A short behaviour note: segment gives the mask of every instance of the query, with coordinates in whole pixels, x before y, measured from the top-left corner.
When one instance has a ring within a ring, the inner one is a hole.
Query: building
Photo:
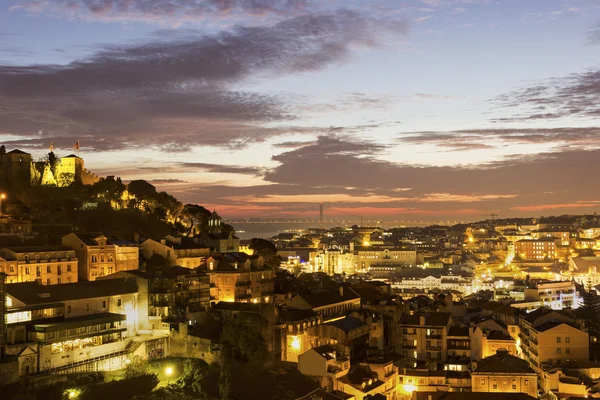
[[[577,361],[589,361],[589,335],[577,327],[574,315],[568,310],[552,310],[543,306],[520,319],[520,346],[523,358],[528,361],[534,370],[540,373],[545,366],[557,365],[568,360]]]
[[[517,256],[524,260],[534,260],[555,259],[558,255],[558,250],[557,239],[545,237],[538,239],[530,239],[532,240],[525,239],[515,242],[515,252]]]
[[[317,251],[313,260],[314,264],[313,270],[316,271],[323,272],[329,275],[340,274],[353,275],[356,271],[356,257],[353,251],[346,251],[335,244],[325,249]]]
[[[385,266],[406,265],[413,266],[417,265],[417,251],[405,248],[398,248],[394,247],[390,248],[378,247],[373,246],[371,247],[361,247],[356,250],[356,269],[362,271],[368,271],[373,266]]]
[[[115,248],[115,268],[116,272],[136,270],[139,269],[139,255],[140,251],[139,246],[137,243],[124,240],[111,239],[110,241],[114,244]]]
[[[2,174],[2,181],[9,184],[27,186],[29,185],[31,173],[32,158],[31,154],[16,149],[5,153],[0,153],[0,170]]]
[[[138,289],[135,280],[116,279],[43,286],[34,282],[7,284],[7,352],[20,358],[22,375],[37,373],[63,373],[87,371],[99,371],[121,369],[127,364],[127,360],[135,356],[145,359],[165,357],[168,353],[168,335],[155,334],[142,337],[137,334],[138,300]]]
[[[185,238],[169,236],[159,240],[148,239],[141,243],[140,247],[143,257],[147,260],[151,259],[153,255],[158,255],[167,260],[169,266],[180,266],[192,269],[200,266],[210,254],[210,248],[204,246],[200,244],[199,238]]]
[[[537,387],[538,375],[529,365],[526,361],[514,356],[510,355],[504,350],[499,350],[496,354],[486,358],[477,363],[475,370],[471,373],[472,377],[472,392],[501,393],[523,393],[537,398]]]
[[[404,315],[400,322],[400,326],[402,334],[402,341],[398,343],[398,352],[402,355],[421,360],[429,360],[433,359],[442,362],[446,362],[448,351],[447,346],[448,332],[453,323],[451,313],[433,312],[428,313],[419,313],[412,315]]]
[[[300,310],[286,308],[281,310],[279,314],[279,321],[283,328],[281,334],[282,346],[282,361],[293,362],[298,362],[298,356],[310,349],[310,342],[308,333],[308,329],[321,323],[321,318],[317,313],[310,309]]]
[[[74,283],[78,281],[78,260],[74,251],[62,246],[19,246],[21,247],[4,248],[0,250],[0,254],[3,258],[4,270],[7,283],[29,282],[36,281],[41,284],[46,285],[66,283]]]
[[[341,385],[340,389],[344,392],[349,394],[355,396],[356,400],[370,399],[375,397],[377,395],[382,395],[383,398],[387,399],[387,396],[383,395],[386,391],[386,383],[380,380],[377,373],[371,370],[370,366],[360,365],[354,368],[339,380]]]
[[[272,300],[274,292],[274,270],[265,266],[262,256],[250,256],[245,253],[229,253],[225,254],[212,253],[198,269],[210,276],[210,291],[211,301],[268,303]]]
[[[62,238],[62,245],[75,251],[78,261],[78,270],[79,280],[84,281],[93,281],[98,277],[112,274],[118,272],[116,268],[116,246],[105,236],[101,234],[71,233]]]
[[[136,279],[139,290],[138,301],[140,305],[138,319],[138,330],[151,330],[168,329],[172,326],[176,326],[180,323],[192,324],[200,319],[200,314],[208,309],[210,305],[210,276],[182,267],[170,267],[146,271],[123,271],[97,279]]]
[[[582,301],[578,296],[574,282],[570,281],[557,281],[543,282],[537,282],[536,287],[524,289],[524,301],[526,302],[539,301],[539,306],[546,306],[556,310],[561,310],[565,308],[577,309]]]
[[[98,181],[99,177],[84,168],[84,160],[78,156],[72,154],[65,157],[54,159],[54,164],[51,164],[50,160],[46,161],[31,162],[30,181],[32,186],[50,186],[67,187],[76,184],[91,185]]]
[[[298,369],[302,374],[316,378],[320,381],[320,386],[329,388],[330,390],[339,389],[342,385],[338,384],[338,379],[342,377],[348,373],[350,368],[350,359],[339,353],[332,347],[328,345],[324,345],[312,348],[303,353],[298,356]]]
[[[320,315],[324,322],[330,321],[345,316],[353,310],[360,308],[361,304],[360,296],[349,287],[340,286],[339,289],[324,292],[308,294],[299,294],[293,297],[290,302],[290,306],[297,309],[311,309]]]
[[[221,253],[235,252],[239,252],[240,239],[231,232],[227,233],[219,232],[203,232],[199,238],[199,242],[201,245],[209,248],[213,251]]]

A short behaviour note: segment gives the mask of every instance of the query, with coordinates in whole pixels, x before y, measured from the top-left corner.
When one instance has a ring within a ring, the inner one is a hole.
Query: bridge
[[[343,226],[356,225],[397,227],[402,226],[409,227],[413,227],[437,225],[455,225],[461,223],[465,223],[465,221],[435,220],[417,220],[385,219],[365,219],[365,217],[349,213],[345,210],[338,207],[330,207],[326,208],[333,211],[337,214],[344,214],[346,217],[334,219],[325,219],[325,204],[322,202],[277,218],[252,218],[224,219],[224,223],[233,224],[304,224]],[[314,219],[299,214],[309,214],[312,210],[315,215]],[[318,220],[317,217],[317,209],[318,211]]]

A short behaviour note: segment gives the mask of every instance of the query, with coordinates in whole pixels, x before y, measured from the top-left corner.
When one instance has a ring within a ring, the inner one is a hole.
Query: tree
[[[211,213],[211,212],[202,206],[195,204],[186,204],[183,208],[182,212],[182,216],[189,227],[188,236],[193,236],[195,230],[201,231],[206,229],[207,225],[207,220]]]
[[[253,250],[255,254],[262,256],[265,262],[265,265],[269,266],[274,269],[279,269],[281,262],[281,260],[277,253],[277,248],[271,241],[259,238],[253,238],[250,243],[249,248]]]

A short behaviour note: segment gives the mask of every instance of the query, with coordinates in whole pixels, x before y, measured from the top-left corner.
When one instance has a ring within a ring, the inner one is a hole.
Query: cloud
[[[237,90],[234,86],[248,79],[261,80],[289,74],[316,71],[348,60],[355,48],[369,48],[377,45],[384,34],[403,35],[406,28],[405,22],[377,20],[351,11],[341,10],[333,13],[305,15],[262,27],[239,27],[213,35],[185,36],[133,45],[105,46],[90,57],[64,66],[48,65],[0,66],[0,133],[23,137],[22,143],[38,144],[56,138],[85,141],[93,149],[158,147],[168,151],[183,151],[195,146],[239,147],[295,130],[280,127],[297,118],[287,106],[285,98]],[[271,122],[279,122],[279,128],[269,127]],[[43,135],[33,134],[43,130]]]
[[[593,27],[593,28],[588,31],[587,38],[588,43],[593,45],[598,44],[600,44],[600,22]]]
[[[524,109],[522,113],[514,115],[516,120],[530,119],[545,119],[550,120],[564,118],[593,118],[600,115],[600,67],[594,67],[585,72],[572,74],[567,76],[555,78],[501,95],[494,100],[497,104],[503,107]],[[540,109],[545,111],[540,113]]]
[[[242,17],[250,17],[263,18],[267,16],[288,17],[300,14],[315,8],[316,3],[308,0],[161,0],[26,0],[10,9],[14,11],[24,11],[31,14],[40,14],[45,13],[61,17],[78,18],[89,20],[112,21],[140,21],[152,23],[177,22],[193,22],[202,21],[217,17],[219,18],[238,19]]]
[[[159,184],[157,185],[166,184],[172,184],[187,183],[187,181],[178,179],[168,179],[164,178],[166,179],[156,179],[148,180],[149,183],[154,184]]]
[[[447,131],[436,131],[408,132],[400,134],[397,139],[399,143],[408,144],[430,144],[455,150],[483,149],[518,144],[554,144],[559,148],[565,147],[590,149],[595,148],[600,148],[600,127],[591,127],[587,128],[552,128],[548,129],[538,128],[512,128],[482,129]]]
[[[206,172],[217,173],[235,174],[250,175],[254,175],[259,176],[263,174],[264,170],[263,168],[253,167],[247,167],[227,165],[223,165],[206,163],[185,162],[179,164],[187,169],[192,168],[202,170]]]

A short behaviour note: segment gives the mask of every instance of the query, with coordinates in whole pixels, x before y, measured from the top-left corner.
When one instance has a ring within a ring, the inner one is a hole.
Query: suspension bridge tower
[[[319,211],[320,209],[319,218],[319,223],[323,223],[324,221],[324,206],[322,202],[321,201]]]

